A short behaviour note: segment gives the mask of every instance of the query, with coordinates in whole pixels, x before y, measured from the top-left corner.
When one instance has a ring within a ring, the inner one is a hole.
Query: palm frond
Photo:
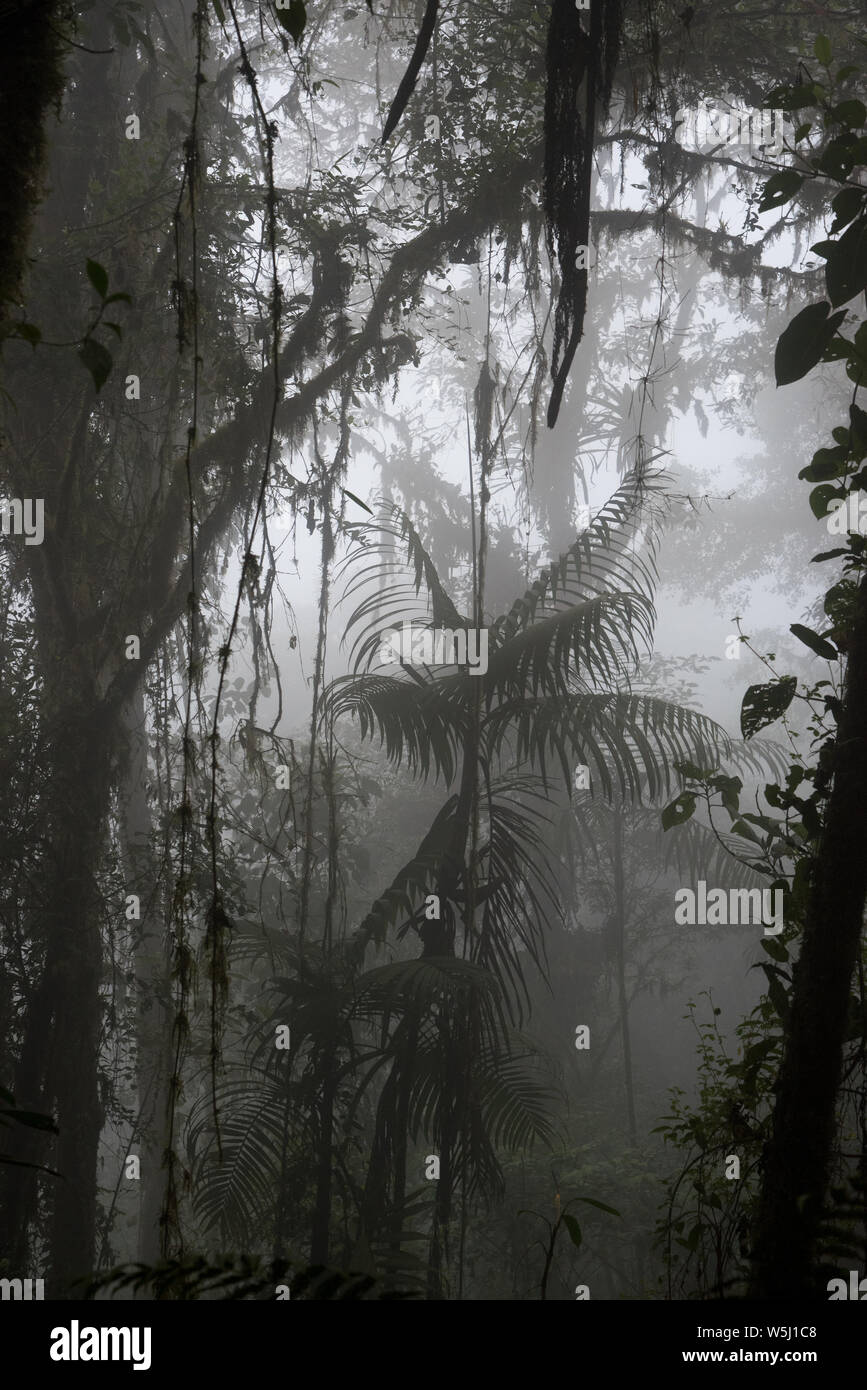
[[[640,659],[641,646],[651,644],[655,612],[652,600],[639,592],[616,592],[597,595],[541,615],[537,606],[507,639],[501,637],[490,652],[487,672],[482,679],[487,698],[515,698],[526,692],[552,694],[563,693],[576,675],[587,685],[600,681],[609,686],[623,680]]]
[[[487,836],[479,850],[479,860],[484,872],[481,922],[473,924],[467,947],[471,959],[486,968],[500,983],[507,1008],[514,1020],[520,1020],[525,1005],[529,1005],[527,965],[530,961],[541,975],[545,969],[544,930],[552,915],[560,912],[546,826],[550,819],[526,804],[526,784],[503,781],[492,785],[485,806],[488,823]]]
[[[553,1134],[551,1110],[558,1093],[549,1081],[540,1077],[540,1060],[537,1052],[526,1050],[504,1057],[492,1052],[483,1055],[477,1070],[476,1089],[483,1121],[493,1144],[514,1153],[529,1150],[538,1142],[549,1142]]]
[[[218,1102],[221,1108],[222,1164],[216,1158],[216,1141],[210,1132],[211,1098],[209,1094],[194,1110],[189,1129],[189,1148],[194,1177],[194,1209],[205,1230],[218,1229],[223,1240],[242,1249],[248,1243],[250,1230],[272,1230],[276,1198],[275,1176],[280,1170],[284,1131],[284,1111],[289,1102],[286,1091],[262,1078],[227,1083],[218,1089]],[[200,1139],[206,1139],[202,1153],[197,1152]]]
[[[571,783],[577,763],[587,765],[594,783],[610,800],[616,788],[621,796],[653,798],[670,791],[673,763],[679,759],[709,760],[715,765],[731,751],[731,741],[720,725],[699,712],[653,696],[624,693],[571,691],[554,697],[513,699],[492,710],[485,722],[485,736],[489,747],[502,749],[509,738],[518,764],[529,763],[546,781],[550,758],[555,757],[567,783]]]
[[[401,916],[412,919],[416,918],[418,900],[431,891],[449,845],[458,798],[453,795],[440,809],[414,856],[400,869],[387,890],[376,900],[356,931],[353,944],[356,950],[363,949],[371,939],[379,943],[384,942],[389,926],[394,926]]]
[[[311,1266],[287,1260],[274,1260],[267,1264],[253,1257],[229,1255],[210,1259],[200,1256],[161,1261],[154,1265],[130,1263],[105,1272],[85,1284],[82,1297],[93,1300],[100,1294],[115,1295],[124,1290],[148,1294],[155,1299],[170,1297],[175,1300],[274,1300],[276,1286],[284,1282],[289,1286],[292,1299],[400,1299],[420,1296],[417,1289],[394,1290],[365,1272],[346,1272],[320,1265]]]
[[[468,620],[460,615],[442,583],[436,567],[409,516],[399,506],[388,504],[379,519],[357,528],[361,543],[349,552],[339,571],[351,570],[352,580],[344,589],[341,601],[345,602],[359,592],[365,594],[346,622],[346,633],[359,629],[350,654],[350,664],[355,672],[368,665],[384,631],[394,621],[399,623],[430,614],[433,625],[457,630],[466,627]],[[395,571],[404,573],[402,581],[395,581]],[[425,589],[425,603],[419,601],[423,585]],[[367,540],[367,533],[375,535],[376,540]],[[369,563],[358,563],[364,556]]]
[[[359,1016],[401,1012],[408,1007],[448,1001],[454,1002],[470,994],[479,997],[497,991],[496,981],[487,970],[470,961],[450,958],[419,958],[372,968],[359,977],[355,986],[355,1013]]]
[[[534,623],[540,610],[572,608],[605,595],[624,594],[651,605],[656,579],[655,551],[658,504],[649,510],[645,503],[661,490],[664,475],[645,473],[643,477],[634,473],[629,475],[593,519],[589,528],[578,536],[571,546],[552,563],[513,605],[509,613],[498,617],[490,627],[490,646],[496,650]]]
[[[774,740],[753,738],[748,741],[733,738],[726,759],[733,769],[740,772],[749,772],[761,778],[765,778],[769,775],[784,779],[789,769],[791,758],[791,752]]]
[[[752,867],[744,858],[745,845],[743,839],[723,831],[716,832],[695,816],[688,821],[673,828],[662,836],[662,851],[665,864],[696,878],[700,877],[712,882],[741,887],[760,888],[767,886],[768,871]]]
[[[339,678],[332,683],[327,696],[329,708],[334,718],[344,715],[358,716],[361,739],[378,739],[392,765],[406,766],[411,773],[427,780],[432,770],[448,784],[455,778],[469,718],[466,701],[459,698],[459,691],[453,681],[431,680],[423,688],[411,680],[382,675],[365,674]]]
[[[466,1176],[468,1193],[478,1191],[490,1198],[497,1195],[502,1179],[496,1148],[514,1152],[525,1151],[538,1142],[549,1143],[554,1132],[550,1114],[557,1098],[556,1089],[541,1074],[541,1057],[518,1035],[514,1034],[506,1047],[507,1039],[485,1041],[466,1058],[466,1080],[469,1109],[453,1155],[454,1178]],[[423,1136],[434,1146],[439,1145],[456,1101],[453,1088],[447,1084],[442,1045],[421,1048],[415,1060],[408,1124],[414,1143]]]

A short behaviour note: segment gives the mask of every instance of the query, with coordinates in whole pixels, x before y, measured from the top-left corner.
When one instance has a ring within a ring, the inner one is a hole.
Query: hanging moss
[[[544,205],[549,253],[559,266],[560,286],[554,317],[554,338],[551,372],[554,385],[548,409],[548,426],[555,424],[572,359],[582,335],[587,298],[587,269],[577,266],[578,247],[589,244],[590,192],[597,103],[607,109],[618,54],[622,20],[622,0],[594,0],[589,12],[577,11],[573,0],[554,0],[549,27],[546,58]],[[589,15],[589,28],[583,27],[581,13]]]

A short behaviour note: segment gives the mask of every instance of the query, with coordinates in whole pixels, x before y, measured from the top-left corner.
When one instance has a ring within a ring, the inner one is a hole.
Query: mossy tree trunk
[[[867,802],[867,580],[861,581],[835,752],[834,778],[813,875],[800,955],[795,969],[783,1060],[778,1081],[771,1137],[766,1147],[754,1247],[751,1297],[762,1299],[784,1299],[827,1296],[817,1287],[816,1246],[836,1134],[836,1107],[848,1021],[851,984],[858,958],[867,885]]]

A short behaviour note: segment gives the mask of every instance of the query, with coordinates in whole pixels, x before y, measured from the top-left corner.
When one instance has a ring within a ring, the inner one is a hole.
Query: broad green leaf
[[[867,385],[867,320],[860,325],[855,335],[854,343],[850,345],[846,370],[847,376],[857,385]]]
[[[792,676],[785,676],[767,683],[753,685],[748,688],[743,698],[740,717],[741,732],[744,739],[748,739],[783,715],[788,708],[796,692],[797,680]]]
[[[795,317],[780,336],[776,347],[774,367],[777,386],[787,385],[799,380],[818,363],[831,341],[838,326],[845,318],[845,310],[829,316],[831,307],[823,301],[808,306]]]
[[[744,838],[757,845],[762,843],[760,839],[742,817],[733,822],[731,828],[732,833]]]
[[[861,129],[867,120],[867,109],[862,101],[853,97],[842,102],[833,108],[831,116],[834,121],[851,129]]]
[[[568,1231],[573,1244],[575,1247],[580,1249],[583,1242],[583,1238],[580,1225],[574,1216],[563,1212],[561,1219]]]
[[[820,563],[845,556],[849,554],[848,548],[837,548],[829,551],[819,553],[811,558],[811,563]]]
[[[88,258],[86,261],[86,273],[91,284],[102,299],[104,299],[106,295],[108,284],[108,273],[100,263]]]
[[[794,170],[788,169],[774,174],[766,183],[758,209],[759,213],[776,208],[787,202],[798,192],[804,181],[804,176]]]
[[[857,387],[862,388],[867,386],[867,363],[861,357],[851,359],[847,361],[846,370],[846,375]]]
[[[276,16],[279,22],[295,41],[298,45],[305,30],[307,19],[306,6],[303,0],[291,0],[287,3],[276,0]]]
[[[860,461],[867,453],[867,413],[853,401],[850,405],[850,447]]]
[[[829,140],[814,164],[815,169],[842,183],[848,179],[858,161],[850,132],[848,131]],[[856,141],[855,145],[861,142]]]
[[[689,820],[695,811],[695,796],[690,793],[683,793],[662,810],[661,817],[662,830],[667,830]]]
[[[772,109],[781,109],[788,112],[818,105],[821,97],[821,88],[819,84],[813,83],[793,85],[782,85],[772,90],[767,99],[768,106]]]
[[[832,499],[842,497],[846,494],[841,487],[836,487],[829,483],[823,483],[812,490],[809,500],[810,506],[817,519],[822,519],[828,515],[829,506]]]
[[[835,253],[837,246],[837,241],[830,239],[825,239],[817,243],[813,244],[810,248],[811,253],[818,255],[823,259],[827,260]]]
[[[739,795],[743,787],[742,779],[731,776],[718,776],[713,779],[711,786],[719,793],[724,807],[733,819],[739,814]]]
[[[113,368],[113,358],[106,348],[94,338],[87,338],[79,351],[78,356],[93,378],[95,389],[98,394]]]
[[[827,36],[823,35],[818,35],[814,43],[814,53],[817,60],[825,66],[829,65],[832,59],[832,51],[830,42]]]
[[[831,235],[836,235],[855,218],[867,199],[867,191],[850,186],[842,189],[833,199],[831,205],[835,215],[835,220],[830,229]]]
[[[839,445],[836,449],[820,449],[814,454],[810,464],[797,474],[800,479],[819,483],[836,477],[845,473],[848,450]]]
[[[839,360],[857,355],[853,344],[847,339],[838,334],[831,342],[822,355],[822,362],[828,362]]]
[[[826,267],[826,288],[833,307],[847,302],[867,287],[867,217],[861,216],[850,225],[836,244],[834,252],[829,256]]]
[[[801,624],[790,624],[790,631],[805,645],[818,655],[828,660],[836,660],[838,656],[837,649],[828,641],[810,629]]]

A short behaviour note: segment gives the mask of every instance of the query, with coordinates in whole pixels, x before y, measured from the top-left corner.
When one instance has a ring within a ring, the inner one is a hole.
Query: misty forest
[[[854,0],[0,0],[0,410],[0,1278],[43,1281],[47,1299],[667,1300],[832,1298],[867,1266],[867,801],[867,95],[867,25]]]

